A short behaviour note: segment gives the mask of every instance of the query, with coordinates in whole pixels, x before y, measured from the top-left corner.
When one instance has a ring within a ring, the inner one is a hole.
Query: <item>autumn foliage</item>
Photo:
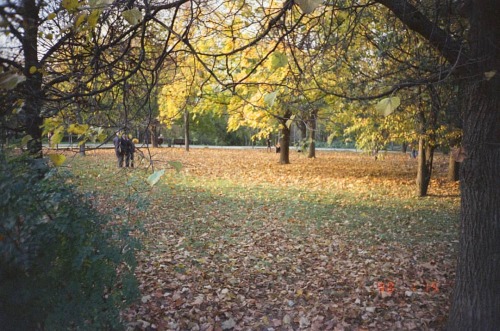
[[[279,165],[277,154],[259,148],[239,150],[211,149],[193,149],[188,153],[180,148],[151,149],[151,156],[156,170],[167,169],[160,181],[150,189],[144,183],[151,170],[149,161],[141,163],[138,169],[116,169],[112,151],[95,151],[83,159],[76,159],[69,164],[79,179],[83,189],[97,192],[96,207],[115,212],[115,221],[135,225],[145,248],[138,253],[139,264],[136,273],[140,283],[141,301],[122,312],[130,327],[142,330],[387,330],[441,329],[446,321],[454,278],[454,261],[457,232],[458,186],[444,182],[447,158],[438,154],[429,198],[414,198],[416,161],[400,153],[387,153],[376,161],[368,155],[351,152],[318,152],[317,159],[309,159],[300,153],[291,153],[291,165]],[[179,173],[168,164],[173,160],[183,164]]]

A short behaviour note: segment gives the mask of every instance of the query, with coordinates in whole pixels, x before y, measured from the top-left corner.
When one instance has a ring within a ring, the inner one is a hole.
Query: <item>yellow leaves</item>
[[[85,124],[72,124],[67,128],[68,133],[70,133],[78,135],[82,135],[86,133],[89,129],[89,125]]]
[[[64,134],[63,127],[58,127],[53,133],[50,140],[50,147],[54,147],[61,142],[64,136]]]
[[[33,75],[34,74],[37,72],[37,67],[35,66],[31,66],[29,70],[29,73]]]
[[[62,165],[66,159],[66,158],[64,155],[60,154],[51,154],[50,153],[49,158],[54,165],[54,166],[58,167]]]
[[[224,43],[223,53],[228,53],[232,51],[235,47],[235,41],[232,39],[230,39]]]

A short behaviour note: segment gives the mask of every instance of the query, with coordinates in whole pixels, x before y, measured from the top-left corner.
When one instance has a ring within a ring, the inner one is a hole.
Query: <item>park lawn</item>
[[[141,149],[148,157],[134,169],[117,169],[113,151],[107,150],[90,151],[85,158],[69,156],[67,164],[75,176],[71,181],[86,192],[92,192],[96,207],[113,215],[113,222],[130,224],[137,229],[136,234],[143,242],[136,274],[140,282],[141,296],[139,303],[122,313],[131,329],[186,330],[385,330],[441,329],[446,321],[453,284],[458,226],[459,195],[458,184],[445,182],[447,156],[437,155],[434,178],[431,183],[429,197],[415,198],[416,161],[401,153],[386,153],[376,161],[366,154],[351,152],[317,152],[317,159],[309,159],[300,153],[291,152],[291,165],[279,165],[278,155],[262,149],[229,150],[225,149],[193,149],[188,153],[179,148]],[[153,160],[154,170],[167,169],[160,181],[151,187],[146,180],[152,172],[148,158]]]

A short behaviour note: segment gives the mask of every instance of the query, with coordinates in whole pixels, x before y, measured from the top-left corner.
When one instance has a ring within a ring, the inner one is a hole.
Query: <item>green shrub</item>
[[[133,273],[135,266],[134,252],[138,245],[129,235],[128,229],[109,225],[109,217],[98,213],[91,205],[91,200],[75,191],[71,186],[66,184],[62,172],[47,167],[42,160],[34,160],[26,158],[9,159],[0,150],[0,324],[4,330],[109,330],[122,328],[120,321],[120,310],[129,304],[138,295],[137,284]]]

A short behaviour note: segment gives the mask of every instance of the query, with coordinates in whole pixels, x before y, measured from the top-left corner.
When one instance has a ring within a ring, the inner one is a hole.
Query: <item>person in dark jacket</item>
[[[128,137],[129,147],[129,153],[130,167],[134,168],[134,157],[136,149],[134,140],[137,140],[132,138],[131,136]]]
[[[129,166],[130,158],[130,142],[126,134],[122,134],[121,139],[120,137],[118,147],[119,157],[118,161],[119,163],[119,167],[123,167],[125,160],[125,166],[127,167]]]
[[[120,156],[121,152],[120,143],[120,133],[118,132],[116,132],[116,134],[114,138],[113,139],[113,143],[118,164],[118,167],[120,167]]]

